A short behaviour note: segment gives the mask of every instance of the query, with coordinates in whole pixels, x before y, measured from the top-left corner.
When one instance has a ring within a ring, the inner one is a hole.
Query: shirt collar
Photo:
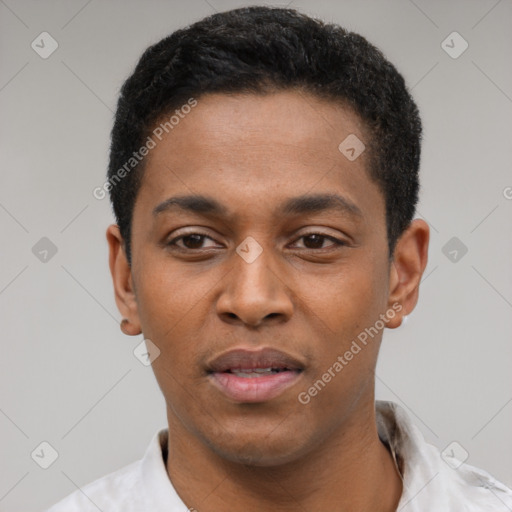
[[[454,496],[459,510],[461,506],[468,506],[463,510],[480,511],[488,508],[472,508],[475,497],[480,500],[484,507],[494,504],[512,503],[512,492],[485,471],[465,465],[455,470],[443,460],[437,448],[426,443],[420,431],[411,421],[405,410],[394,402],[376,401],[376,415],[378,435],[381,440],[389,449],[402,479],[403,491],[396,511],[403,512],[445,511],[454,509]],[[146,508],[154,511],[165,510],[188,511],[186,507],[179,497],[168,476],[165,462],[168,451],[168,429],[163,429],[156,433],[142,460],[139,477],[144,487]]]
[[[163,429],[156,433],[145,454],[141,466],[141,473],[140,477],[144,484],[143,486],[145,495],[145,509],[155,511],[188,511],[188,509],[179,497],[168,476],[165,461],[167,457],[168,449],[168,429]]]

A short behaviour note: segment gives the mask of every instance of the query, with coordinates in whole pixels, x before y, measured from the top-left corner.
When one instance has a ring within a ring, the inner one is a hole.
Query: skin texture
[[[402,491],[401,481],[389,453],[377,436],[374,406],[374,374],[382,330],[305,406],[297,399],[345,353],[359,334],[397,304],[402,307],[386,325],[396,329],[417,304],[419,282],[427,262],[429,228],[422,220],[414,220],[398,242],[392,261],[388,255],[384,196],[366,172],[367,153],[350,162],[337,147],[351,133],[365,141],[364,124],[350,109],[298,91],[286,91],[263,95],[207,95],[199,98],[197,106],[150,152],[134,211],[132,237],[132,268],[128,265],[118,227],[112,224],[107,231],[117,307],[128,322],[125,332],[145,335],[162,351],[152,366],[166,401],[171,445],[166,467],[176,490],[187,506],[202,512],[228,510],[249,512],[311,510],[394,511]],[[234,348],[276,347],[301,361],[305,368],[296,383],[276,398],[260,403],[240,403],[229,399],[212,386],[204,367],[215,356]],[[359,213],[335,209],[284,214],[278,210],[288,199],[303,195],[336,193],[358,208]],[[219,217],[174,207],[154,216],[153,210],[170,196],[200,194],[224,204],[227,212]],[[235,249],[250,235],[264,250],[251,264],[241,258]],[[176,240],[177,236],[193,232],[207,237]],[[311,237],[312,232],[339,240],[340,246],[328,238]]]

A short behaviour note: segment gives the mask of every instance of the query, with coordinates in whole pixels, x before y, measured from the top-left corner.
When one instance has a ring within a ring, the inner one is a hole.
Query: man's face
[[[137,316],[145,338],[150,339],[162,351],[152,365],[167,404],[170,427],[189,434],[216,453],[230,460],[268,465],[294,460],[317,448],[327,436],[344,428],[356,412],[373,407],[374,371],[382,332],[370,339],[339,372],[332,369],[339,357],[349,351],[353,341],[391,307],[388,290],[390,271],[383,195],[368,175],[366,151],[351,162],[337,147],[352,133],[365,143],[362,121],[349,110],[302,93],[288,91],[263,96],[212,94],[200,98],[196,107],[150,152],[134,210],[132,230],[132,278],[136,296]],[[331,378],[306,404],[305,392],[331,368]],[[283,354],[260,356],[260,349],[276,349]],[[205,201],[182,199],[190,196],[203,196]],[[263,369],[272,366],[281,369],[277,372]]]

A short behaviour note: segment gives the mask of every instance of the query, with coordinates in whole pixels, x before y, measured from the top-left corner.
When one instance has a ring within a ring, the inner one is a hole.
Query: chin
[[[255,435],[250,441],[240,439],[235,441],[234,436],[228,444],[222,443],[209,443],[209,447],[220,457],[231,462],[247,466],[264,467],[268,467],[279,466],[294,461],[301,456],[297,440],[290,437],[286,440],[277,440],[273,443],[269,443],[268,439],[264,435],[259,441]]]

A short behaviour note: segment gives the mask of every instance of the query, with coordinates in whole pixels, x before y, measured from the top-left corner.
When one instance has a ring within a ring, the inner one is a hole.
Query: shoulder
[[[164,461],[167,451],[168,434],[167,429],[162,429],[155,434],[144,454],[143,458],[92,482],[80,488],[44,512],[96,512],[100,510],[106,512],[141,512],[161,510],[170,510],[176,504],[180,505],[180,501],[174,490],[167,474]]]
[[[397,456],[401,463],[400,471],[403,477],[403,494],[398,508],[403,512],[422,512],[426,510],[466,512],[507,512],[512,510],[512,490],[485,471],[466,463],[467,453],[458,443],[453,443],[442,451],[427,443],[419,430],[411,421],[409,416],[402,407],[394,403],[377,401],[376,406],[379,435],[393,454]]]
[[[440,474],[444,481],[443,483],[447,493],[454,506],[460,503],[464,503],[468,512],[506,512],[512,510],[512,490],[501,482],[494,478],[491,474],[484,470],[462,462],[460,466],[454,467],[447,464]]]
[[[98,512],[98,510],[103,510],[111,512],[118,512],[130,510],[137,510],[134,506],[138,499],[137,485],[140,480],[140,471],[141,461],[137,461],[90,483],[83,487],[78,489],[50,508],[45,512]]]

